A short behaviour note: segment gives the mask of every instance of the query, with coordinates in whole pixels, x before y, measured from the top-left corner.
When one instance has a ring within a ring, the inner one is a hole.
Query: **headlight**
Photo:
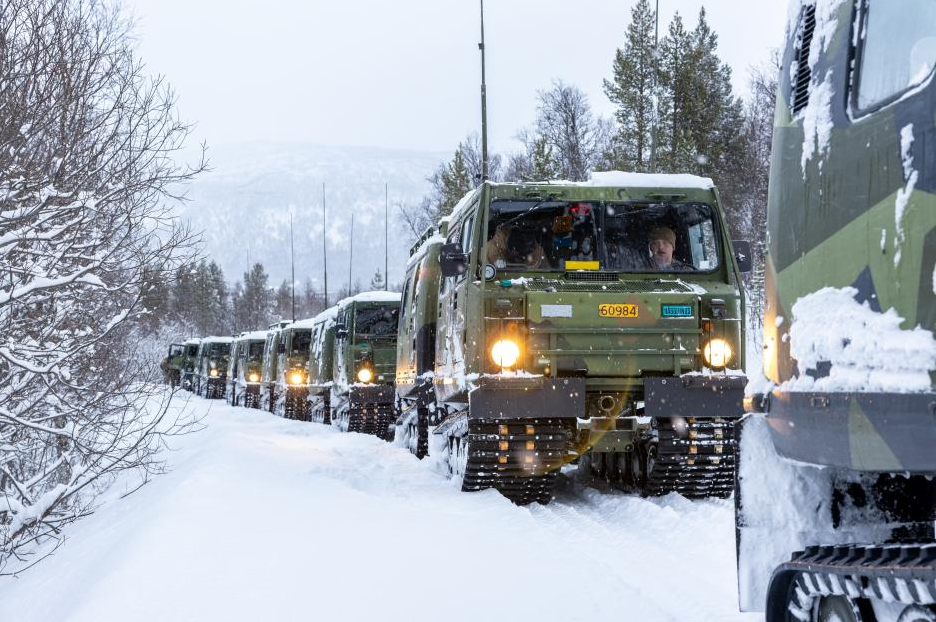
[[[255,373],[251,373],[248,377],[248,381],[253,382],[259,382],[260,378],[259,374]]]
[[[290,376],[290,380],[291,384],[297,385],[303,383],[304,377],[301,372],[293,372]]]
[[[358,371],[357,376],[358,380],[363,383],[367,383],[371,382],[373,378],[373,374],[371,370],[367,367],[363,367]]]
[[[497,341],[492,347],[491,352],[492,359],[498,366],[506,368],[514,366],[518,360],[520,355],[520,348],[516,343],[507,339]]]
[[[209,374],[212,377],[218,377],[219,375],[219,371],[216,369],[210,369]]]
[[[705,344],[703,351],[703,358],[707,365],[713,368],[724,368],[729,364],[733,356],[733,351],[731,346],[726,340],[719,338],[714,338]]]

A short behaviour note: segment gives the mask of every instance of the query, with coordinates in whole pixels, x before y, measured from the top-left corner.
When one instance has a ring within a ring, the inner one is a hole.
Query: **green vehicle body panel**
[[[309,371],[310,349],[303,348],[297,349],[296,343],[301,333],[306,339],[311,340],[312,324],[311,320],[303,320],[286,326],[280,333],[278,339],[278,345],[283,351],[277,353],[276,370],[276,383],[280,390],[288,384],[290,388],[295,387],[307,388],[309,379]],[[302,382],[297,384],[292,382],[291,375],[297,373],[302,375]]]
[[[768,247],[764,333],[764,373],[778,386],[809,370],[798,370],[789,346],[792,307],[800,298],[826,287],[855,287],[856,299],[878,312],[893,309],[904,319],[900,328],[936,331],[936,177],[936,85],[931,74],[925,81],[868,111],[858,110],[856,94],[864,36],[855,36],[854,28],[865,28],[859,2],[841,2],[836,9],[834,33],[819,52],[812,73],[814,86],[822,76],[831,89],[828,107],[830,124],[828,146],[804,161],[806,115],[792,111],[794,85],[790,69],[798,54],[793,36],[788,38],[782,61],[775,124],[768,207]],[[854,395],[785,392],[778,387],[759,406],[767,410],[775,445],[782,455],[800,461],[871,472],[936,472],[936,419],[934,415],[936,372],[930,371],[931,385],[928,394],[861,393]],[[911,183],[904,165],[902,133],[912,125],[913,142],[908,146],[916,183]],[[903,198],[907,199],[898,230],[896,205]]]
[[[728,367],[739,375],[744,366],[744,296],[736,261],[716,188],[642,187],[485,183],[462,201],[449,220],[448,243],[465,240],[464,228],[471,226],[468,266],[463,277],[456,278],[440,293],[435,364],[435,390],[440,403],[465,403],[474,380],[484,375],[500,373],[490,356],[490,348],[501,335],[509,335],[522,343],[520,369],[533,375],[554,376],[572,367],[587,368],[585,383],[588,396],[587,413],[569,413],[579,417],[598,413],[595,401],[599,395],[614,395],[618,406],[643,399],[645,376],[676,376],[691,372],[706,372],[701,357],[702,341],[715,336],[729,340],[735,354]],[[498,271],[494,281],[479,279],[483,266],[489,206],[496,199],[520,200],[550,195],[562,201],[618,204],[633,201],[659,202],[661,196],[678,197],[678,202],[708,204],[718,227],[719,267],[710,272],[648,273],[552,271],[548,272]],[[639,318],[629,319],[598,317],[598,306],[605,303],[638,303]],[[691,305],[692,318],[677,319],[662,317],[662,304]],[[571,317],[542,317],[543,305],[570,305]],[[724,317],[715,319],[711,301],[724,300]],[[608,273],[607,281],[581,280]],[[712,328],[703,336],[703,320]]]
[[[333,352],[333,393],[345,394],[349,386],[358,382],[356,375],[366,360],[372,368],[374,375],[373,384],[385,384],[390,385],[395,381],[397,355],[396,332],[379,339],[369,338],[358,334],[357,319],[359,313],[374,309],[399,309],[399,301],[385,302],[359,301],[352,298],[339,303],[336,318],[336,327],[344,327],[348,335],[343,339],[335,329]]]
[[[201,339],[196,357],[196,366],[195,373],[198,378],[199,385],[208,382],[224,384],[231,356],[230,351],[233,339],[229,337],[212,337]],[[211,375],[212,369],[217,370],[217,375]],[[225,353],[216,354],[221,351]]]
[[[328,392],[333,383],[335,323],[335,308],[331,308],[315,318],[312,333],[312,346],[310,350],[309,370],[310,374],[309,384],[310,395],[322,396]]]

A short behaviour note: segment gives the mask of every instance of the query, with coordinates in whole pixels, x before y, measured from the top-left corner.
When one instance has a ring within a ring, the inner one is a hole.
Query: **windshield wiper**
[[[531,208],[522,212],[510,219],[497,225],[498,228],[510,225],[520,219],[529,215],[543,206],[552,207],[556,207],[566,205],[567,203],[553,200],[556,198],[549,195],[546,199],[543,199],[534,204]]]

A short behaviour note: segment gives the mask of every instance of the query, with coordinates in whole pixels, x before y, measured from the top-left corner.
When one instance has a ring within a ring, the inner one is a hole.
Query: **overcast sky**
[[[164,74],[177,91],[182,118],[197,123],[196,138],[212,145],[257,140],[294,141],[450,152],[468,132],[479,130],[479,9],[477,0],[124,0],[136,19],[141,53],[151,72]],[[492,151],[512,150],[517,130],[533,121],[537,92],[556,78],[583,88],[597,112],[610,115],[612,108],[603,93],[602,80],[610,76],[614,50],[621,45],[634,0],[488,0],[485,5],[489,129]],[[692,28],[703,4],[719,37],[719,55],[733,67],[736,92],[746,88],[749,66],[767,60],[770,49],[781,45],[787,8],[785,0],[660,0],[661,30],[677,10]]]

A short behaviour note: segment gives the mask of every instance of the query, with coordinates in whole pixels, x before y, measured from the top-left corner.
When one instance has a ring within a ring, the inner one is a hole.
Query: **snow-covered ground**
[[[0,578],[0,620],[30,621],[261,620],[558,620],[721,621],[761,619],[737,613],[732,504],[728,501],[690,502],[676,495],[652,500],[573,487],[569,481],[550,506],[515,507],[494,491],[467,494],[399,447],[359,434],[342,434],[332,427],[284,420],[266,413],[193,398],[177,405],[205,413],[206,430],[177,440],[170,471],[127,497],[108,502],[98,512],[69,528],[67,540],[50,558],[16,578]]]

